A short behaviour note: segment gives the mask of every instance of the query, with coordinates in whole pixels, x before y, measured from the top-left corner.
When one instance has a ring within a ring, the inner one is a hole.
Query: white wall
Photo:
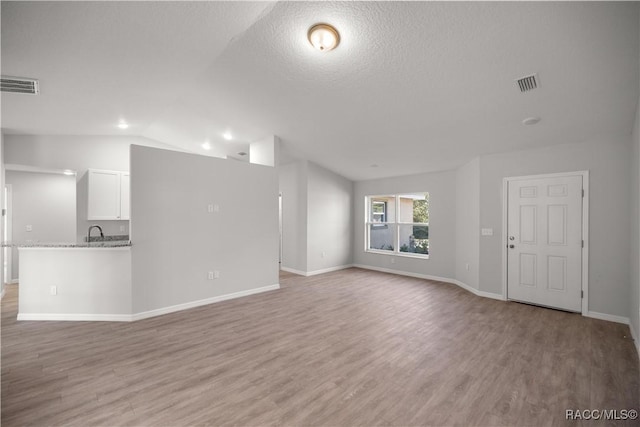
[[[480,226],[494,229],[493,237],[481,236],[480,241],[480,266],[479,285],[481,291],[496,293],[502,292],[502,227],[502,189],[504,177],[590,170],[590,215],[589,311],[625,317],[629,315],[629,290],[630,266],[629,254],[630,240],[630,163],[628,159],[631,154],[628,135],[611,135],[598,137],[584,143],[560,145],[545,148],[484,156],[480,158]]]
[[[399,177],[355,182],[354,187],[354,238],[353,242],[354,252],[353,258],[354,264],[380,268],[397,270],[410,273],[449,278],[455,278],[456,242],[456,171],[451,171],[421,174]],[[378,195],[408,193],[414,192],[429,192],[429,259],[422,259],[400,256],[365,252],[364,244],[365,197],[369,195]]]
[[[4,134],[0,129],[0,209],[4,208],[4,193],[5,183],[4,148]],[[4,273],[2,271],[0,281],[0,297],[4,296],[5,290],[5,282]],[[0,219],[0,240],[4,240],[4,215]],[[0,250],[0,268],[4,269],[4,265],[5,249]]]
[[[629,310],[630,326],[632,330],[637,347],[640,346],[640,303],[640,97],[639,104],[637,107],[631,142],[632,152],[630,157],[631,167],[631,178],[630,182],[631,192],[630,196],[631,210],[631,222],[630,233],[631,239],[630,262],[631,269],[630,276]]]
[[[306,273],[307,259],[307,181],[308,161],[297,161],[279,167],[279,188],[282,195],[282,267],[288,269]]]
[[[352,237],[353,182],[320,166],[308,161],[307,206],[307,272],[313,272],[352,264]]]
[[[460,281],[478,290],[479,288],[480,212],[480,162],[477,158],[457,169],[456,174],[456,232],[455,279]]]
[[[12,188],[12,241],[17,243],[32,242],[57,242],[72,243],[76,241],[76,186],[75,177],[58,174],[6,171],[6,184],[10,184]],[[13,248],[12,263],[12,280],[19,279],[19,264],[17,248]],[[32,232],[25,231],[27,224],[32,226]]]
[[[20,291],[18,320],[131,320],[131,256],[129,246],[118,248],[20,248],[20,262],[23,272],[20,283]],[[51,295],[50,286],[57,286],[57,295]]]
[[[77,240],[81,241],[86,235],[88,227],[93,224],[99,224],[107,235],[129,234],[129,221],[86,221],[87,217],[86,170],[90,168],[123,171],[129,171],[129,148],[132,144],[178,150],[174,147],[142,137],[124,136],[73,136],[13,135],[5,135],[5,163],[32,166],[47,169],[70,169],[78,172],[77,205]],[[121,226],[125,227],[125,231],[120,231]]]
[[[278,284],[278,177],[276,168],[133,145],[131,149],[131,199],[133,312],[138,313],[241,292],[248,292]],[[219,279],[207,280],[208,271],[220,271]],[[218,205],[220,212],[208,213],[208,204]]]

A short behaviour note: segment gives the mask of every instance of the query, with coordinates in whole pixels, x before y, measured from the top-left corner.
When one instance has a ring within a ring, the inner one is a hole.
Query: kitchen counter
[[[31,248],[106,248],[129,247],[133,245],[130,240],[107,240],[105,241],[97,241],[76,243],[66,242],[57,243],[53,242],[3,242],[1,246],[4,247]]]

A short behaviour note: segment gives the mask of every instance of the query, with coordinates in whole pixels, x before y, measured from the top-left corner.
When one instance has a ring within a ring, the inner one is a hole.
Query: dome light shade
[[[331,25],[323,23],[319,23],[311,27],[308,32],[308,39],[312,46],[321,51],[329,51],[337,47],[340,41],[340,36],[337,30]]]

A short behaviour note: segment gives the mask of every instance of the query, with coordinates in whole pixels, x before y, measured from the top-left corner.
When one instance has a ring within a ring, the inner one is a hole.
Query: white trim
[[[313,276],[317,275],[331,272],[346,269],[353,267],[353,263],[348,265],[344,265],[332,267],[327,268],[308,272],[304,275],[307,276]]]
[[[623,324],[630,325],[630,322],[629,318],[620,316],[603,313],[591,311],[587,311],[584,315],[586,317],[594,318],[596,319],[614,322]]]
[[[13,279],[8,282],[4,282],[6,283],[4,284],[13,285],[19,284],[19,279]]]
[[[584,192],[584,196],[582,200],[582,236],[584,243],[582,250],[582,286],[583,296],[582,301],[581,314],[588,317],[594,317],[589,315],[588,304],[589,289],[588,282],[589,277],[588,273],[589,263],[589,170],[580,171],[523,176],[503,177],[503,197],[502,238],[506,242],[507,236],[508,208],[508,183],[512,181],[561,177],[578,176],[582,176],[582,188]],[[502,293],[503,299],[507,300],[508,295],[507,290],[507,243],[502,244]]]
[[[16,320],[23,321],[106,321],[129,322],[158,316],[188,309],[219,302],[269,291],[280,289],[280,285],[276,284],[267,286],[204,299],[148,311],[134,314],[87,314],[65,313],[19,313]]]
[[[5,171],[26,172],[36,173],[53,174],[71,175],[73,176],[78,175],[76,171],[68,169],[56,169],[44,168],[35,166],[16,164],[5,164]]]
[[[326,273],[341,270],[350,268],[355,266],[352,264],[347,264],[349,265],[344,265],[332,267],[327,268],[323,269],[306,272],[290,268],[282,266],[281,265],[280,270],[307,277]]]
[[[129,314],[93,314],[71,313],[18,313],[17,318],[18,321],[105,321],[124,322],[128,322],[132,320],[132,316]]]
[[[298,270],[283,266],[282,267],[281,265],[280,270],[291,273],[303,276],[306,276],[307,274],[306,272]]]
[[[237,292],[185,303],[133,314],[130,319],[134,321],[162,315],[184,310],[223,301],[251,295],[264,292],[280,289],[280,285],[277,284],[266,286]]]
[[[382,272],[404,276],[449,283],[457,285],[463,289],[476,295],[482,297],[500,300],[504,300],[502,295],[478,290],[458,280],[442,277],[410,272],[379,267],[370,266],[361,264],[354,264],[353,267]]]
[[[631,334],[632,337],[634,341],[634,345],[639,355],[640,355],[640,343],[638,339],[638,335],[634,328],[633,324],[634,323],[629,320],[629,326]]]

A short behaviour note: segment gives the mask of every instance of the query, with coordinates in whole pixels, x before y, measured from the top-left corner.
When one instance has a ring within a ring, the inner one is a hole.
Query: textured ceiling
[[[280,136],[286,156],[310,159],[351,179],[365,179],[453,168],[480,154],[580,141],[602,133],[630,133],[638,97],[638,3],[511,3],[373,2],[189,3],[2,3],[2,74],[40,78],[43,94],[36,97],[2,94],[2,125],[6,132],[48,134],[123,134],[114,126],[121,117],[133,124],[125,133],[142,135],[204,154],[199,145],[207,138],[214,146],[213,154],[230,154],[244,148],[246,143],[273,134]],[[324,54],[313,49],[305,39],[308,27],[323,20],[337,26],[342,40],[338,49]],[[542,86],[531,93],[521,94],[513,80],[537,71]],[[543,118],[538,125],[525,127],[520,122],[531,115]],[[221,134],[230,130],[237,141],[224,143]]]

